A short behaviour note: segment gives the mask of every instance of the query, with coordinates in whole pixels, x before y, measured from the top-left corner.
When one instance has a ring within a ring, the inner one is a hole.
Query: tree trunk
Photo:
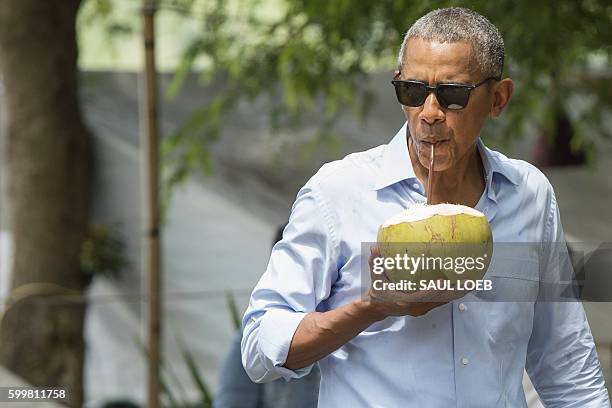
[[[0,75],[5,88],[6,130],[6,157],[1,161],[2,171],[7,171],[8,222],[14,245],[12,272],[12,292],[15,302],[7,309],[0,326],[0,363],[36,386],[70,386],[71,406],[81,406],[83,401],[82,373],[84,348],[83,329],[85,305],[60,301],[47,295],[84,291],[84,284],[79,265],[79,254],[88,219],[91,165],[88,133],[81,118],[78,97],[77,45],[75,23],[80,0],[1,0],[0,5]]]

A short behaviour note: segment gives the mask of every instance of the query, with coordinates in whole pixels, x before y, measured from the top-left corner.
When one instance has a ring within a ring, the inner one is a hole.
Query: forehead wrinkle
[[[402,72],[403,76],[407,78],[421,80],[428,79],[433,72],[435,83],[444,82],[471,82],[472,79],[478,77],[478,69],[475,63],[475,57],[473,48],[468,42],[444,43],[419,39],[410,39],[407,47]],[[455,44],[461,47],[453,47],[449,49],[450,46]],[[462,50],[467,52],[458,52]]]

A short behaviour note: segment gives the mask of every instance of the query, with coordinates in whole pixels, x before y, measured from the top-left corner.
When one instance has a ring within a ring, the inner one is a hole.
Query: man
[[[391,216],[431,196],[434,202],[450,202],[474,207],[487,215],[495,242],[565,242],[556,200],[548,180],[535,167],[486,148],[479,137],[486,118],[500,116],[513,94],[513,81],[502,77],[504,45],[498,30],[484,17],[463,7],[434,10],[414,23],[406,35],[400,51],[394,87],[407,123],[389,143],[323,166],[299,192],[281,242],[273,250],[267,270],[253,292],[250,305],[243,319],[242,361],[252,381],[265,382],[281,377],[287,379],[303,377],[317,361],[322,375],[318,405],[325,407],[526,407],[522,378],[525,367],[545,405],[559,407],[610,407],[609,399],[583,308],[579,302],[466,302],[466,298],[442,302],[422,302],[408,294],[403,302],[383,302],[361,297],[361,243],[375,241],[378,226]],[[537,291],[538,276],[525,273],[519,277],[507,276],[506,282]],[[435,145],[435,192],[426,191],[431,145]],[[515,258],[512,271],[530,271],[529,259]]]

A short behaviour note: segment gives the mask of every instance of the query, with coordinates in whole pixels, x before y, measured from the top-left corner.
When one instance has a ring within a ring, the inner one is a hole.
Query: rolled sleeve
[[[296,370],[290,370],[284,367],[293,337],[300,323],[307,313],[315,311],[318,304],[329,296],[333,283],[337,277],[336,253],[332,220],[325,208],[323,198],[312,186],[312,181],[301,189],[293,206],[289,222],[283,233],[283,239],[273,247],[267,269],[253,291],[248,308],[243,319],[242,360],[246,372],[254,382],[268,382],[282,377],[287,380],[308,375],[313,365]]]
[[[309,373],[313,365],[292,371],[282,366],[286,361],[292,339],[299,324],[307,313],[296,312],[279,309],[274,309],[269,311],[263,316],[260,327],[259,342],[260,353],[267,357],[264,361],[272,364],[266,367],[270,371],[274,371],[282,376],[286,380],[293,378],[299,378]]]
[[[582,304],[579,300],[553,300],[548,295],[546,300],[536,302],[534,308],[534,320],[532,333],[528,346],[526,368],[531,380],[546,407],[606,408],[611,405],[593,339]],[[560,216],[553,193],[546,229],[546,238],[555,249],[545,259],[545,268],[549,271],[554,270],[560,273],[559,279],[563,279],[572,266],[565,245],[565,240],[561,225]]]

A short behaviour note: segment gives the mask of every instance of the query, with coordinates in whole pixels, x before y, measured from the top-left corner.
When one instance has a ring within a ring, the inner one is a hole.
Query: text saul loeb
[[[439,270],[455,273],[459,276],[470,270],[483,270],[486,266],[487,253],[477,257],[443,257],[437,256],[429,257],[422,254],[416,257],[405,254],[397,254],[393,257],[377,257],[373,259],[372,272],[376,275],[381,275],[387,271],[404,271],[414,276],[418,271]],[[398,279],[391,282],[376,279],[372,281],[372,288],[377,291],[383,291],[446,290],[451,291],[492,290],[492,281],[483,279],[476,280],[466,279],[421,279],[417,280],[405,279]]]

